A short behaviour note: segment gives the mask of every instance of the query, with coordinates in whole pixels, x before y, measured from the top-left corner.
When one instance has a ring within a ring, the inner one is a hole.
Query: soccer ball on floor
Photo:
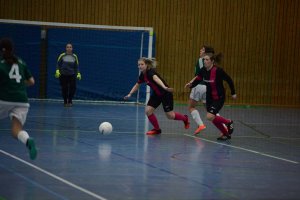
[[[111,123],[107,122],[102,122],[99,126],[99,132],[104,135],[110,134],[112,132],[113,128]]]

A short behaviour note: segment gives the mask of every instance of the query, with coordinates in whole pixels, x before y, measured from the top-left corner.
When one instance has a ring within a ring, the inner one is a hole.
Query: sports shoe
[[[37,151],[35,146],[35,142],[34,142],[33,138],[28,138],[27,143],[26,141],[26,145],[29,151],[30,158],[33,160],[37,157]]]
[[[219,137],[216,139],[220,141],[225,141],[231,139],[231,136],[229,135],[223,135]]]
[[[228,134],[231,135],[233,133],[234,129],[233,125],[233,121],[231,120],[230,122],[226,124],[226,126],[228,130]]]
[[[195,131],[194,134],[195,135],[199,134],[202,130],[206,129],[206,127],[204,124],[199,126],[198,127]]]
[[[161,129],[153,129],[149,131],[145,134],[150,135],[157,135],[161,134]]]
[[[189,119],[187,115],[183,115],[186,117],[186,121],[184,121],[184,127],[185,129],[189,129],[190,128],[190,124]]]

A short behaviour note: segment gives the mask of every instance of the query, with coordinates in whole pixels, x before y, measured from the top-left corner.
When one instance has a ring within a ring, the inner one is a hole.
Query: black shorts
[[[164,111],[167,112],[169,112],[173,110],[173,94],[169,92],[167,92],[162,96],[157,96],[156,94],[152,94],[147,104],[149,106],[156,108],[162,103]]]
[[[226,99],[222,98],[218,100],[207,100],[206,102],[206,106],[207,112],[208,112],[215,115],[221,110],[224,104],[225,100]]]

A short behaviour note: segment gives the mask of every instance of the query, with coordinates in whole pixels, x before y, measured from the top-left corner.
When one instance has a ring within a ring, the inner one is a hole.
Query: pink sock
[[[157,118],[156,117],[154,114],[152,114],[148,116],[148,118],[150,122],[156,130],[160,129]]]
[[[174,120],[180,120],[185,122],[186,120],[186,116],[183,115],[177,112],[173,112],[175,113],[175,116]]]
[[[230,122],[230,120],[226,119],[221,116],[215,116],[215,119],[212,121],[215,121],[217,123],[221,123],[226,124]]]
[[[222,133],[224,135],[228,135],[228,130],[224,127],[223,123],[218,122],[216,119],[216,117],[212,122]]]

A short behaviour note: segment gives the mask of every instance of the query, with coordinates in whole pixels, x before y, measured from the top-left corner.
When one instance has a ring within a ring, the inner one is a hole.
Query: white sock
[[[28,133],[26,131],[22,130],[18,133],[18,135],[17,136],[19,141],[20,141],[26,145],[27,140],[29,137]]]
[[[203,122],[198,111],[199,110],[193,110],[191,113],[192,117],[197,124],[198,126],[203,125]]]

